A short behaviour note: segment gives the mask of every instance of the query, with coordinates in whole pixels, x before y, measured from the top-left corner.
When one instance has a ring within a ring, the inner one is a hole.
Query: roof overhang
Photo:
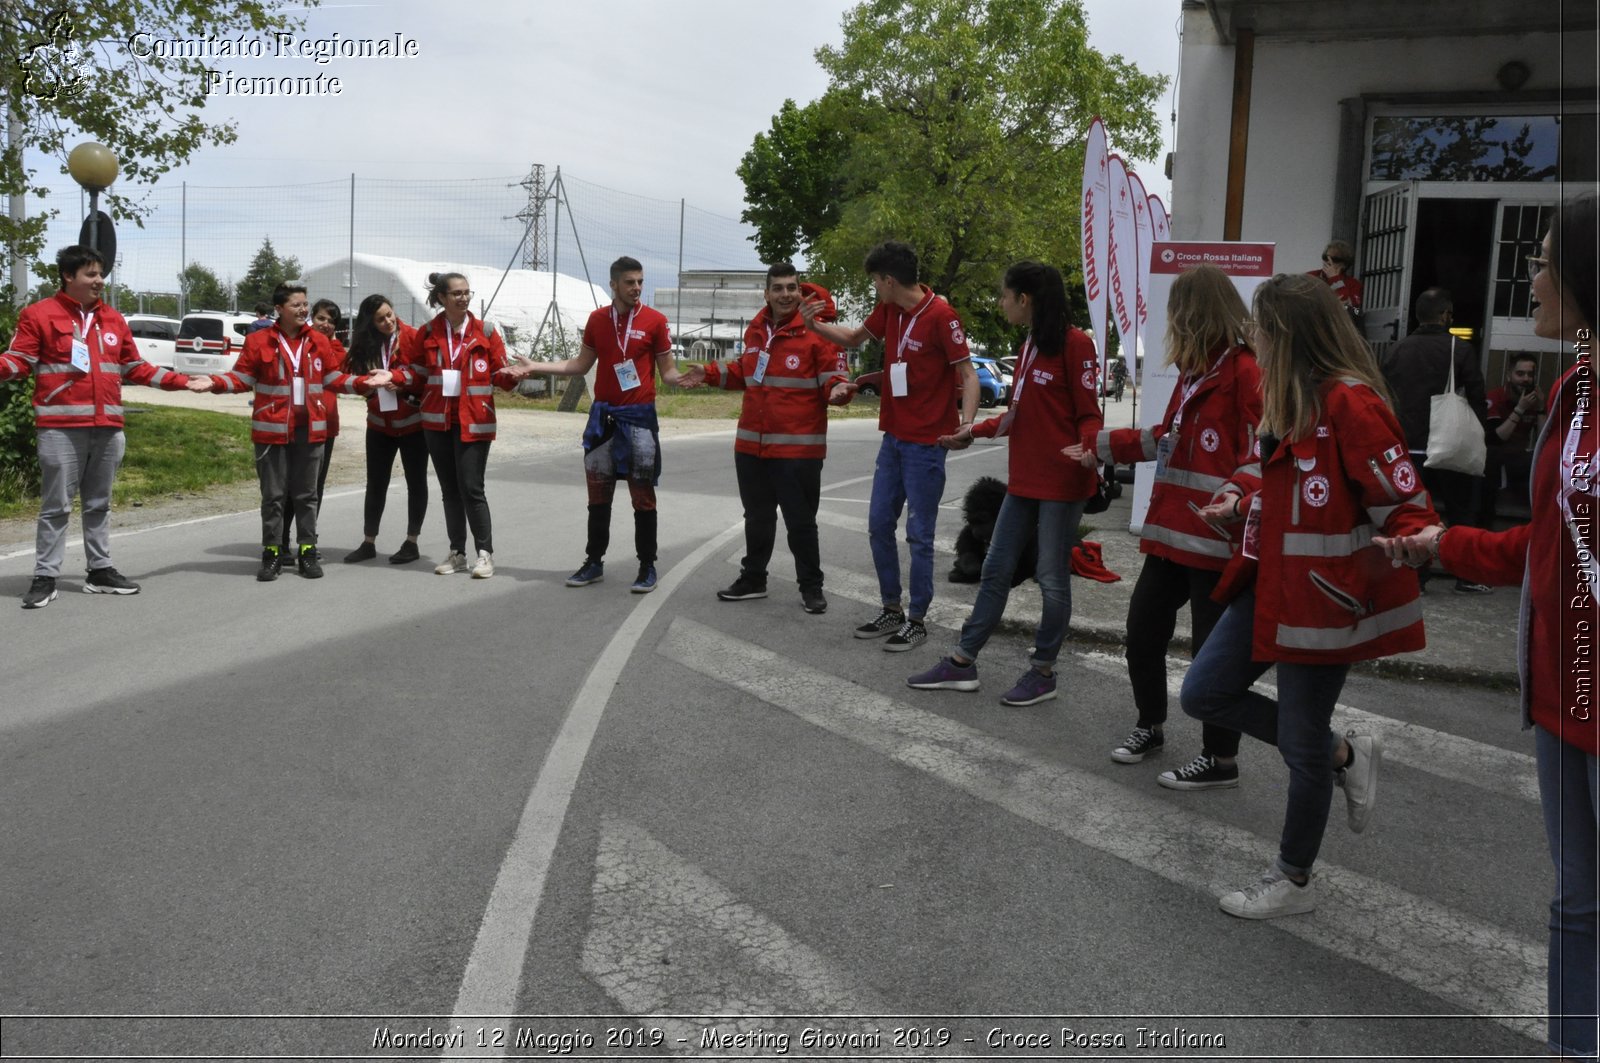
[[[1241,29],[1252,31],[1256,37],[1303,41],[1449,37],[1583,31],[1594,31],[1599,19],[1595,4],[1560,0],[1359,0],[1191,0],[1203,4],[1221,40],[1232,45]]]

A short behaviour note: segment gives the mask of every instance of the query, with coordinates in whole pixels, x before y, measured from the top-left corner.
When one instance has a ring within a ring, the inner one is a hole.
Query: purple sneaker
[[[915,689],[932,690],[945,689],[969,692],[978,690],[980,685],[975,661],[965,666],[956,665],[950,657],[943,657],[933,668],[907,678],[907,685]]]
[[[1015,685],[1001,698],[1002,704],[1015,707],[1028,706],[1053,699],[1057,696],[1056,681],[1054,674],[1047,676],[1030,667],[1019,679]]]

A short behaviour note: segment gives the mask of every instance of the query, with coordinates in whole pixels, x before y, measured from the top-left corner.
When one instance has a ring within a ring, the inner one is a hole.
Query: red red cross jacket
[[[1095,393],[1097,359],[1091,339],[1079,329],[1069,327],[1064,351],[1054,355],[1039,353],[1027,359],[1027,343],[1019,354],[1011,408],[1005,414],[973,424],[974,437],[994,438],[1009,435],[1007,493],[1026,498],[1055,501],[1077,501],[1096,494],[1097,472],[1070,461],[1060,451],[1073,443],[1091,448],[1104,423]]]
[[[1186,389],[1197,382],[1187,375],[1175,385],[1161,424],[1149,429],[1102,430],[1097,441],[1100,460],[1128,463],[1156,460],[1163,439],[1172,439],[1164,468],[1159,465],[1140,539],[1140,551],[1196,568],[1220,572],[1236,549],[1232,538],[1203,521],[1191,507],[1203,507],[1225,489],[1240,495],[1252,493],[1260,487],[1260,463],[1254,451],[1256,431],[1261,416],[1260,371],[1253,353],[1243,345],[1215,349],[1186,404],[1183,400]],[[1175,436],[1174,423],[1181,403],[1184,409]]]
[[[333,403],[326,393],[327,389],[353,391],[354,378],[342,371],[342,348],[309,326],[303,326],[294,343],[305,341],[297,374],[285,349],[286,339],[277,326],[247,334],[244,346],[231,372],[210,377],[218,391],[231,392],[254,391],[251,427],[253,442],[279,445],[291,441],[294,432],[293,381],[296,375],[305,380],[305,413],[309,443],[325,442],[329,434],[327,407]]]
[[[376,390],[363,387],[358,389],[367,394],[367,427],[381,434],[395,437],[413,434],[422,429],[421,398],[422,385],[418,384],[395,391],[396,410],[386,411],[380,408],[380,400]],[[417,330],[401,321],[391,361],[394,367],[398,367],[402,353],[413,340]]]
[[[1257,660],[1323,664],[1349,662],[1421,649],[1425,643],[1418,579],[1410,569],[1396,569],[1372,540],[1374,534],[1405,535],[1439,523],[1408,454],[1397,419],[1379,394],[1363,384],[1339,380],[1320,385],[1320,417],[1304,438],[1279,445],[1263,460],[1261,489],[1243,500],[1247,510],[1258,503],[1257,530],[1245,529],[1243,549],[1226,568],[1213,598],[1225,603],[1254,580],[1256,592],[1252,656]],[[1245,556],[1255,540],[1260,565]]]
[[[122,382],[180,391],[188,385],[188,376],[150,364],[139,357],[134,340],[121,313],[103,303],[96,306],[86,340],[89,352],[88,372],[81,371],[72,364],[73,329],[83,332],[83,308],[74,300],[61,293],[28,306],[21,313],[9,349],[0,355],[0,381],[34,375],[33,407],[37,428],[123,427]]]
[[[807,329],[799,314],[769,333],[771,310],[764,306],[745,330],[743,355],[725,365],[714,362],[706,365],[706,382],[711,386],[745,390],[735,441],[735,451],[773,459],[824,458],[826,454],[827,398],[834,385],[850,380],[842,351]],[[801,284],[802,300],[821,299],[826,305],[818,320],[831,321],[837,316],[830,292],[818,285]],[[767,356],[763,377],[756,379],[763,352]]]
[[[507,362],[503,342],[498,332],[486,337],[479,320],[469,314],[453,367],[461,372],[459,396],[444,395],[445,371],[452,368],[446,315],[440,314],[416,331],[400,346],[398,357],[391,366],[395,382],[403,389],[421,390],[421,422],[424,429],[445,432],[457,427],[464,442],[489,441],[495,439],[497,422],[493,391],[495,385],[510,391],[516,383],[506,372]]]

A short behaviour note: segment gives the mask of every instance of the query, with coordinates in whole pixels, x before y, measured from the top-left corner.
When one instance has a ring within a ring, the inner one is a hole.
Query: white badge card
[[[908,364],[902,361],[893,363],[889,366],[890,384],[890,389],[892,397],[905,397],[909,394],[908,373]]]
[[[442,374],[442,389],[444,397],[458,397],[461,393],[461,369],[443,369]]]
[[[301,406],[305,405],[306,400],[305,379],[297,376],[292,379],[292,404],[295,406]]]
[[[1259,545],[1261,530],[1261,496],[1258,491],[1252,498],[1247,514],[1242,540],[1241,551],[1246,558],[1253,560],[1259,560]]]
[[[376,392],[379,412],[395,412],[398,408],[398,393],[380,387]]]
[[[89,348],[85,339],[75,336],[72,342],[71,351],[71,365],[79,372],[88,373],[90,369],[90,355]]]
[[[629,360],[620,362],[615,366],[615,370],[619,385],[622,391],[626,392],[641,387],[641,382],[635,363]]]
[[[1175,436],[1169,432],[1157,442],[1156,455],[1156,462],[1154,475],[1157,480],[1162,479],[1165,475],[1170,457],[1175,448]]]
[[[770,359],[770,351],[763,350],[759,353],[753,375],[751,379],[758,384],[763,383]]]

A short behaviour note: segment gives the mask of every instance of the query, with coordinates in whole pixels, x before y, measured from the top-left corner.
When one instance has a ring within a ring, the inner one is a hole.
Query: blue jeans
[[[1349,669],[1347,664],[1318,665],[1277,661],[1278,702],[1248,689],[1275,663],[1252,660],[1255,597],[1252,589],[1230,603],[1187,672],[1179,698],[1184,712],[1197,720],[1230,728],[1277,746],[1290,773],[1288,799],[1277,864],[1284,872],[1298,877],[1309,873],[1320,848],[1332,802],[1334,758],[1343,740],[1329,725]]]
[[[1005,495],[983,563],[980,588],[972,612],[962,629],[956,652],[964,659],[974,660],[1002,619],[1018,560],[1031,532],[1037,527],[1038,562],[1036,576],[1043,596],[1043,612],[1036,632],[1033,662],[1047,666],[1055,662],[1072,612],[1068,562],[1085,501],[1051,501]]]
[[[908,617],[923,619],[933,597],[934,538],[937,514],[946,481],[945,468],[946,451],[937,445],[903,442],[885,432],[877,459],[869,510],[869,540],[884,607],[899,607],[903,601],[896,533],[901,510],[909,504],[906,532],[910,555],[910,598]]]
[[[1541,799],[1548,842],[1557,874],[1556,892],[1550,906],[1548,966],[1549,1047],[1552,1053],[1579,1058],[1594,1059],[1597,1045],[1597,987],[1600,983],[1600,941],[1597,937],[1597,861],[1597,834],[1600,824],[1600,762],[1541,727],[1536,727],[1536,753]]]

